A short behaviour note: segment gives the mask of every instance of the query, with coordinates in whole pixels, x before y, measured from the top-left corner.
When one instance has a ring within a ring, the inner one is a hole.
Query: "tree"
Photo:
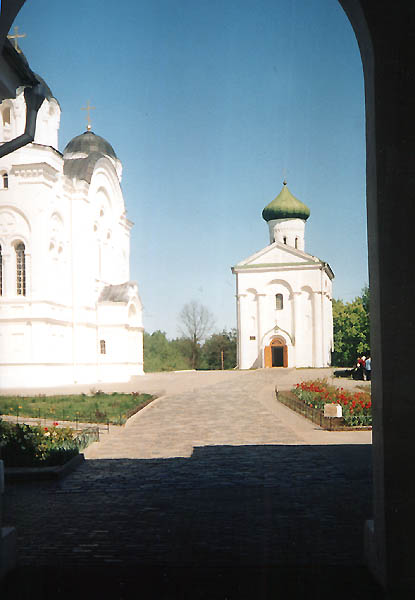
[[[189,361],[175,340],[169,341],[164,332],[158,330],[150,334],[144,332],[144,368],[145,372],[153,372],[189,369]]]
[[[205,342],[201,349],[201,368],[214,370],[223,368],[222,367],[221,355],[223,351],[223,365],[224,369],[233,369],[236,365],[236,330],[232,329],[230,332],[222,331],[222,333],[216,333],[210,336]]]
[[[370,346],[369,311],[369,305],[370,295],[367,285],[362,291],[362,295],[356,298],[351,302],[345,303],[341,300],[333,300],[334,351],[332,357],[332,361],[335,366],[354,366],[359,355],[368,354]]]
[[[179,319],[181,324],[181,332],[183,336],[188,342],[190,358],[192,368],[197,368],[199,360],[200,350],[200,342],[203,341],[214,325],[214,320],[213,316],[207,308],[195,301],[192,301],[185,305],[179,315]]]

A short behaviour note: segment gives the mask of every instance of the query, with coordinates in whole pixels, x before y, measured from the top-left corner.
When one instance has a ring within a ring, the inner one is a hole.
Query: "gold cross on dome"
[[[87,131],[91,131],[91,127],[90,110],[94,110],[95,108],[95,107],[90,105],[89,101],[88,99],[87,106],[85,107],[81,107],[81,110],[86,110],[87,112]]]
[[[283,171],[283,185],[286,186],[287,184],[287,170],[284,166]]]
[[[26,37],[26,33],[22,34],[18,34],[18,26],[14,26],[14,34],[12,35],[7,35],[7,39],[13,40],[12,42],[16,51],[21,54],[21,51],[18,45],[18,38],[22,38]]]

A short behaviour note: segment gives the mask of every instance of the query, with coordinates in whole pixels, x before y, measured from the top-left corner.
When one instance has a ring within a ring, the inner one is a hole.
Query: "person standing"
[[[366,359],[365,364],[366,379],[369,381],[371,380],[371,359],[369,355]]]
[[[365,356],[362,356],[358,358],[357,362],[357,366],[359,377],[360,379],[365,380],[366,378],[365,364],[366,358]]]

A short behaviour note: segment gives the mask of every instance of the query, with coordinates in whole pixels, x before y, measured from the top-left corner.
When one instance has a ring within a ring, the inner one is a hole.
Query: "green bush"
[[[15,467],[52,466],[62,464],[79,453],[73,430],[66,428],[32,426],[24,424],[13,424],[0,420],[0,455],[6,467]]]

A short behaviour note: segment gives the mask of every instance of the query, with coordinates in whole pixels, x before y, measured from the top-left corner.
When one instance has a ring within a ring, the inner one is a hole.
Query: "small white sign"
[[[325,404],[324,407],[324,417],[332,418],[337,417],[342,417],[342,409],[341,405],[337,404]]]

